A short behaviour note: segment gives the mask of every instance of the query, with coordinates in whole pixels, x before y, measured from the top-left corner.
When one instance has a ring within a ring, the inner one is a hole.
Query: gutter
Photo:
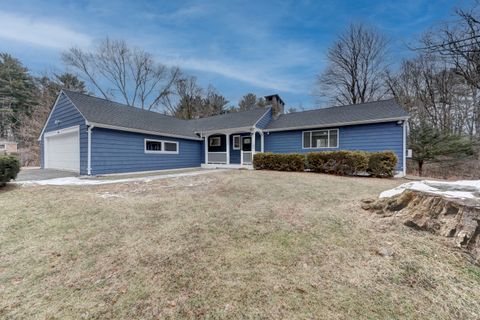
[[[313,124],[301,126],[289,127],[279,128],[267,129],[269,128],[263,129],[264,132],[268,132],[285,131],[302,129],[319,128],[327,128],[339,126],[345,126],[363,124],[367,124],[380,123],[398,121],[405,121],[409,119],[409,116],[403,116],[405,117],[388,118],[373,120],[356,121],[348,122],[343,122],[323,124]]]
[[[186,136],[173,134],[159,132],[146,130],[138,129],[123,127],[119,126],[109,125],[93,122],[88,122],[87,125],[89,124],[95,127],[109,129],[123,131],[139,133],[148,134],[158,136],[162,136],[176,138],[191,140],[202,141],[202,139],[200,138]]]

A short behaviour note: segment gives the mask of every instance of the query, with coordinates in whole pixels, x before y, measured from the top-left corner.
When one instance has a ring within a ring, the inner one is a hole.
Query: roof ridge
[[[116,104],[123,107],[131,108],[137,111],[140,111],[147,112],[166,117],[172,118],[178,120],[186,121],[188,120],[178,118],[171,115],[165,114],[158,112],[150,110],[143,109],[123,103],[118,102],[113,100],[109,100],[104,98],[98,97],[93,95],[80,92],[67,89],[62,89],[63,92],[69,92],[66,94],[71,93],[76,94],[88,97],[93,98],[107,102]]]
[[[383,102],[393,100],[395,100],[395,98],[391,98],[389,99],[383,99],[374,101],[370,101],[361,103],[344,105],[331,106],[327,107],[322,107],[314,109],[299,111],[293,112],[286,114],[281,114],[284,115],[294,114],[310,112],[328,109],[338,108],[354,106],[370,104],[375,103]]]
[[[227,112],[220,114],[210,116],[201,118],[186,120],[189,121],[195,121],[203,119],[207,119],[216,118],[227,115],[233,114],[237,114],[249,112],[259,110],[265,110],[265,112],[269,109],[267,108],[271,108],[271,106],[266,106],[268,107],[258,107],[253,109],[237,111],[235,112]]]

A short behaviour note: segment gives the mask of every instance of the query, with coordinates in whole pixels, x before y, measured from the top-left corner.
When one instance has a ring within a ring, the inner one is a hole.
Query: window
[[[149,151],[162,151],[162,142],[160,141],[148,141],[147,139],[146,144],[146,150]]]
[[[178,154],[178,142],[170,141],[157,140],[145,139],[145,153],[152,153],[173,154]]]
[[[177,143],[175,142],[164,142],[164,151],[169,152],[176,152],[177,150]]]
[[[233,150],[239,150],[240,148],[240,135],[234,135],[233,138]]]
[[[214,147],[220,147],[221,145],[221,137],[210,137],[209,144],[209,146]]]
[[[5,150],[6,149],[6,145],[4,144],[0,144],[0,150]]]
[[[309,149],[322,148],[338,148],[339,138],[338,129],[329,129],[327,130],[305,131],[303,133],[303,148]]]

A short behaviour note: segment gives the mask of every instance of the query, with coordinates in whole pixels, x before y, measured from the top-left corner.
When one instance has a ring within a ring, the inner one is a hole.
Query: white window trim
[[[179,144],[177,141],[159,140],[153,139],[149,139],[145,138],[144,141],[144,153],[147,154],[179,154]],[[161,151],[151,150],[147,150],[147,141],[154,142],[160,142],[162,150]],[[176,151],[164,151],[165,149],[165,143],[171,143],[176,144]]]
[[[215,136],[213,137],[209,137],[208,143],[209,147],[221,147],[221,137],[219,136]],[[213,141],[216,141],[214,140],[218,140],[218,144],[212,144]]]
[[[241,148],[241,135],[233,135],[232,146],[233,144],[232,149],[235,150],[240,150]],[[238,145],[239,146],[235,147],[235,139],[238,138]]]
[[[338,149],[339,147],[339,129],[319,129],[317,130],[310,130],[302,131],[302,149],[310,150],[311,149]],[[330,143],[330,131],[337,131],[337,140],[336,147],[329,147],[331,146],[325,147],[312,147],[312,141],[310,141],[310,147],[305,147],[304,142],[305,133],[310,133],[310,138],[311,140],[312,132],[316,132],[318,131],[327,131],[328,135],[327,140],[329,145]]]

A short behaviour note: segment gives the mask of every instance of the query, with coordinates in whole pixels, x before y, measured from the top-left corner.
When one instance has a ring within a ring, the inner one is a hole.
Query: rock
[[[383,217],[390,216],[394,216],[407,226],[418,230],[430,232],[434,234],[452,239],[452,245],[462,249],[471,254],[474,258],[475,262],[480,264],[480,203],[469,200],[447,197],[426,192],[410,190],[407,190],[402,193],[389,198],[382,198],[373,202],[362,204],[362,208],[374,212]],[[384,256],[384,252],[379,249],[378,254]]]
[[[385,257],[390,257],[395,255],[395,254],[394,250],[390,247],[380,247],[382,248],[378,248],[376,252],[379,255]]]

